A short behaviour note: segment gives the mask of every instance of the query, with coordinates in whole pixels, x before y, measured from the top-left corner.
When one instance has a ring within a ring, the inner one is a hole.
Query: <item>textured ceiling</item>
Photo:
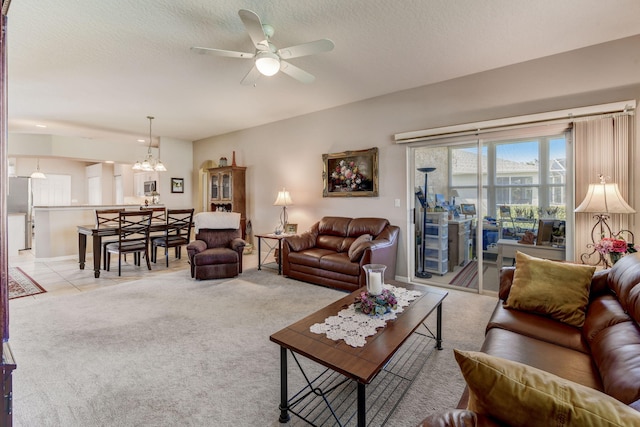
[[[192,141],[361,100],[625,37],[640,34],[640,0],[400,0],[180,0],[12,0],[8,14],[9,131],[86,137],[101,140],[105,138],[134,140],[149,134],[146,116],[154,114],[153,134]],[[238,15],[238,9],[251,9],[276,29],[272,41],[279,48],[329,37],[337,46],[330,52],[289,61],[316,76],[315,83],[304,85],[281,73],[269,78],[262,76],[255,88],[239,84],[252,65],[252,60],[198,55],[190,51],[191,45],[252,52],[253,47]]]

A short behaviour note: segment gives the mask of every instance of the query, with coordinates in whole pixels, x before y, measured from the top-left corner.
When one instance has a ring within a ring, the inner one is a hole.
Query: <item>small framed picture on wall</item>
[[[171,192],[174,193],[184,193],[184,179],[182,178],[171,178]]]
[[[297,224],[295,224],[287,223],[285,230],[284,230],[286,234],[296,234],[297,232]]]

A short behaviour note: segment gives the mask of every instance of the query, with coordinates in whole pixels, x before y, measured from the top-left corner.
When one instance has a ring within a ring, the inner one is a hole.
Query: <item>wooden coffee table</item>
[[[287,349],[291,353],[301,370],[296,354],[303,356],[339,374],[349,380],[357,383],[357,425],[364,427],[366,423],[367,412],[366,403],[366,385],[370,384],[403,345],[435,310],[437,314],[435,335],[431,334],[431,338],[435,339],[435,348],[442,350],[442,303],[448,292],[435,288],[392,281],[392,285],[422,292],[421,296],[411,302],[395,320],[390,321],[374,335],[366,338],[365,347],[351,347],[342,340],[334,341],[321,334],[312,333],[309,328],[316,323],[323,323],[326,318],[333,316],[353,302],[362,290],[356,291],[297,322],[271,335],[270,340],[281,346],[281,384],[280,423],[286,423],[290,420],[289,412],[301,416],[292,410],[292,402],[289,397],[287,379]],[[304,376],[308,383],[309,393],[319,396],[330,406],[321,387],[312,384],[303,371]]]

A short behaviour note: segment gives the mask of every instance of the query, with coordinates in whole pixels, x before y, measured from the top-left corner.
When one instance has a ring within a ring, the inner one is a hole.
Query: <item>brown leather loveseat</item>
[[[510,360],[526,365],[524,373],[532,366],[561,379],[557,390],[562,397],[557,405],[564,405],[565,410],[555,414],[556,419],[545,419],[540,411],[532,411],[525,425],[640,425],[640,254],[631,254],[624,257],[610,269],[595,272],[591,280],[583,327],[575,327],[546,316],[507,307],[505,303],[513,289],[514,267],[503,268],[500,275],[499,301],[486,328],[485,340],[477,356],[481,358],[495,357],[498,363],[515,365]],[[470,384],[459,403],[458,408],[432,414],[422,422],[421,426],[493,426],[516,425],[512,418],[522,407],[528,405],[530,395],[514,393],[497,404],[507,408],[508,417],[476,404]],[[589,423],[578,415],[581,409],[576,406],[573,393],[582,393],[590,398],[582,400],[584,410],[594,414],[608,404],[608,416],[617,417],[617,422],[606,422],[602,419]],[[496,392],[495,384],[491,384],[490,389],[481,399]],[[462,368],[465,379],[473,373]],[[472,409],[480,407],[486,410],[467,410],[470,401]]]
[[[394,279],[399,231],[399,227],[391,225],[388,220],[379,218],[324,217],[306,232],[300,235],[286,237],[283,242],[282,251],[283,274],[289,277],[316,284],[349,291],[353,291],[367,284],[362,267],[366,264],[386,264],[385,279]]]

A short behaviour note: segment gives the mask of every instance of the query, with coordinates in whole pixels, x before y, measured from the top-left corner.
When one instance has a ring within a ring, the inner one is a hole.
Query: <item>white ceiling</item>
[[[133,142],[148,135],[147,115],[154,115],[153,134],[187,140],[196,140],[382,95],[617,39],[640,34],[640,0],[292,0],[12,0],[8,13],[9,131],[86,137],[98,140],[126,138]],[[271,78],[262,77],[255,88],[239,84],[252,65],[251,60],[198,55],[190,51],[191,45],[252,52],[252,44],[237,13],[239,9],[251,9],[276,30],[271,42],[280,48],[328,37],[337,46],[330,52],[289,61],[316,76],[315,83],[304,85],[281,73]]]

